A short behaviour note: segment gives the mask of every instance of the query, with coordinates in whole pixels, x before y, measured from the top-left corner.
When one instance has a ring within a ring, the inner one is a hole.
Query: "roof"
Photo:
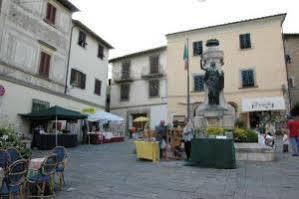
[[[113,49],[113,46],[111,45],[103,39],[97,34],[81,22],[77,20],[74,20],[73,18],[73,24],[74,24],[78,27],[79,27],[85,31],[93,37],[99,42],[106,46],[107,48],[112,49]]]
[[[78,12],[79,10],[77,7],[68,0],[57,0],[60,4],[61,2],[61,4],[72,12]]]
[[[281,16],[281,17],[285,18],[287,14],[285,13],[281,13],[283,14],[279,14],[273,15],[257,18],[250,19],[244,20],[233,22],[222,24],[210,26],[194,29],[189,29],[191,30],[182,31],[168,34],[165,36],[170,36],[183,33],[191,32],[195,31],[208,29],[218,27],[224,26],[231,25],[239,23],[243,23],[252,21],[265,19],[277,17]]]
[[[118,61],[125,59],[131,58],[137,56],[139,56],[145,54],[152,53],[158,51],[163,50],[167,48],[166,46],[162,46],[158,47],[146,50],[135,52],[136,53],[129,54],[122,56],[114,58],[109,60],[109,64],[110,63]]]

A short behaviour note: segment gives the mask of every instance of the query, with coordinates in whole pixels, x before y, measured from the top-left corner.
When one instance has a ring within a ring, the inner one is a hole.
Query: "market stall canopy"
[[[283,97],[266,97],[262,98],[242,99],[242,112],[247,112],[266,111],[276,111],[285,110],[286,108],[285,101]]]
[[[61,120],[72,120],[83,119],[87,118],[87,115],[81,114],[80,112],[74,111],[60,107],[61,106],[53,106],[51,108],[37,112],[33,112],[28,114],[20,114],[21,116],[30,120],[56,120],[54,119]]]
[[[100,111],[96,112],[96,114],[89,115],[88,117],[88,121],[95,122],[103,121],[106,122],[108,121],[113,122],[120,122],[124,121],[124,119],[116,115],[103,111]]]
[[[138,118],[134,119],[134,122],[147,122],[150,120],[146,117],[140,116],[142,117],[136,117]]]

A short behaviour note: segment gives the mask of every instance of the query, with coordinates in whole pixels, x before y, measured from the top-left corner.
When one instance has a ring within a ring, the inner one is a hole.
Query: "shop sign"
[[[96,108],[95,108],[89,107],[91,108],[86,108],[82,110],[82,113],[89,114],[96,114]]]
[[[283,97],[267,97],[263,98],[245,99],[242,100],[242,112],[249,112],[262,111],[281,110],[285,110],[285,102]]]
[[[0,96],[4,96],[5,92],[5,89],[3,85],[0,85]]]

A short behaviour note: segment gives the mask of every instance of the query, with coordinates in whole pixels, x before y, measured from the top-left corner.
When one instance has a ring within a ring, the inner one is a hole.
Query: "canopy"
[[[136,117],[138,118],[134,119],[134,122],[147,122],[150,120],[146,117],[140,116],[142,117]]]
[[[246,112],[265,111],[273,111],[284,110],[286,109],[284,97],[265,97],[263,98],[258,98],[248,99],[246,98],[242,100],[242,112]]]
[[[96,114],[90,115],[88,117],[88,121],[95,122],[101,121],[108,122],[106,121],[116,122],[120,122],[124,121],[124,119],[116,115],[103,111],[100,111],[96,112]]]
[[[38,112],[34,112],[27,114],[19,114],[22,116],[31,120],[70,120],[83,119],[87,118],[87,115],[81,114],[80,112],[74,111],[60,107],[61,106],[54,106],[48,109]]]

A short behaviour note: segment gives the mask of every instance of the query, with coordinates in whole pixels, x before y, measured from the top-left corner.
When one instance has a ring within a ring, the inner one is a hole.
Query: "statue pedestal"
[[[194,118],[194,122],[195,128],[200,129],[210,127],[221,127],[230,129],[234,128],[235,120],[235,111],[233,107],[228,104],[224,106],[216,105],[208,105],[204,104],[200,106],[199,106],[196,112],[196,116]]]

